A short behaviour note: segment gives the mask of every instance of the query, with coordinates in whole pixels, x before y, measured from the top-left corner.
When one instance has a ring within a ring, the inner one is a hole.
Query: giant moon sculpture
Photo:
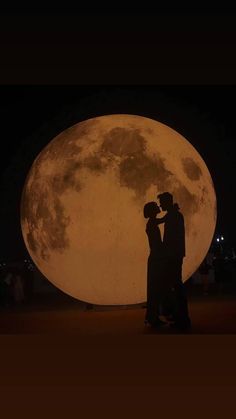
[[[186,235],[186,255],[183,266],[183,281],[187,280],[196,270],[207,253],[214,233],[216,220],[216,198],[212,179],[204,161],[192,145],[181,135],[167,126],[155,120],[135,115],[117,114],[93,118],[79,123],[67,129],[51,140],[36,158],[30,170],[23,189],[21,204],[21,224],[24,240],[30,255],[39,269],[53,284],[66,293],[78,299],[96,304],[111,305],[135,304],[146,300],[146,266],[149,250],[145,229],[146,221],[143,217],[143,207],[146,202],[155,200],[158,194],[165,191],[171,192],[178,203],[185,219]]]

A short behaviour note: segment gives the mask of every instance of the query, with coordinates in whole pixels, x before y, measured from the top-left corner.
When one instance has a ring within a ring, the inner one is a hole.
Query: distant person
[[[179,210],[178,204],[173,204],[173,196],[168,191],[158,195],[158,197],[162,210],[167,212],[164,218],[165,223],[164,225],[163,248],[165,260],[165,277],[166,285],[172,294],[172,312],[174,323],[171,325],[177,329],[184,330],[191,328],[191,323],[188,311],[188,307],[185,287],[182,281],[182,269],[183,259],[185,256],[185,231],[184,218],[182,214]]]
[[[13,294],[13,274],[11,269],[9,268],[5,270],[2,280],[3,281],[4,295],[4,299],[3,304],[6,308],[7,307],[11,306],[14,301]]]
[[[20,304],[20,303],[24,302],[25,296],[24,292],[24,288],[22,279],[21,274],[19,269],[15,269],[13,273],[13,294],[14,300],[16,304]]]
[[[206,296],[208,295],[209,289],[209,280],[210,272],[212,268],[212,261],[211,254],[209,251],[208,253],[201,264],[198,270],[199,273],[202,281],[203,291],[203,295]]]
[[[159,318],[160,308],[163,298],[164,289],[163,274],[163,243],[162,243],[160,230],[158,224],[162,221],[156,218],[157,214],[161,212],[156,202],[149,202],[145,204],[143,211],[144,217],[149,219],[146,225],[146,233],[148,237],[150,252],[148,259],[147,270],[147,305],[145,323],[147,323],[154,327],[158,327],[167,324]]]
[[[217,289],[217,292],[220,293],[223,291],[223,285],[226,275],[225,259],[224,258],[223,251],[220,249],[222,248],[218,248],[215,253],[215,257],[213,263],[215,275],[215,281]]]
[[[24,294],[25,302],[30,303],[32,299],[34,290],[34,277],[33,272],[24,262],[24,264],[21,271],[22,271],[23,286],[24,290]]]

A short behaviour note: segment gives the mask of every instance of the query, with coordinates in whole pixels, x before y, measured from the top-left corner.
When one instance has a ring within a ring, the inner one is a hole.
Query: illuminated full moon
[[[143,216],[143,207],[146,202],[156,200],[157,194],[167,191],[172,193],[185,219],[186,239],[186,255],[183,266],[183,281],[187,280],[196,270],[206,255],[214,234],[216,219],[216,198],[211,176],[202,158],[192,145],[181,135],[167,126],[155,120],[135,115],[118,114],[98,117],[81,122],[67,129],[51,140],[34,161],[25,183],[21,203],[21,224],[24,240],[30,255],[39,269],[53,284],[66,293],[80,300],[98,304],[134,304],[146,301],[146,284],[148,244],[145,228],[147,220]]]

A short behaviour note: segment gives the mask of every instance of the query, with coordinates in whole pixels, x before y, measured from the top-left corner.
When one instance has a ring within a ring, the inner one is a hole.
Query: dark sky
[[[234,185],[235,177],[235,116],[236,64],[235,59],[236,21],[234,11],[217,8],[207,10],[180,8],[170,11],[163,8],[148,11],[141,8],[112,11],[104,8],[89,10],[84,9],[70,11],[64,7],[57,9],[1,10],[0,19],[1,63],[0,107],[1,121],[1,152],[0,156],[1,190],[0,234],[1,238],[1,258],[17,258],[25,253],[19,225],[19,204],[23,183],[34,158],[53,136],[74,123],[87,118],[108,113],[127,113],[143,115],[160,121],[175,129],[188,139],[203,157],[213,178],[218,200],[218,229],[232,244],[236,241]]]

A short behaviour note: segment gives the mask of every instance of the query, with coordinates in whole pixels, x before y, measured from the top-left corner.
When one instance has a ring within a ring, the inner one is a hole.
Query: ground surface
[[[154,330],[144,325],[145,310],[142,305],[123,307],[98,307],[96,306],[89,310],[84,303],[78,302],[67,297],[63,298],[43,296],[38,297],[31,304],[18,307],[9,307],[0,310],[0,334],[8,334],[67,333],[74,333],[78,335],[122,335],[163,334],[174,334],[178,333],[165,325],[161,330]],[[236,294],[227,292],[222,294],[213,293],[207,296],[199,295],[189,295],[189,309],[192,321],[192,334],[236,334]]]

